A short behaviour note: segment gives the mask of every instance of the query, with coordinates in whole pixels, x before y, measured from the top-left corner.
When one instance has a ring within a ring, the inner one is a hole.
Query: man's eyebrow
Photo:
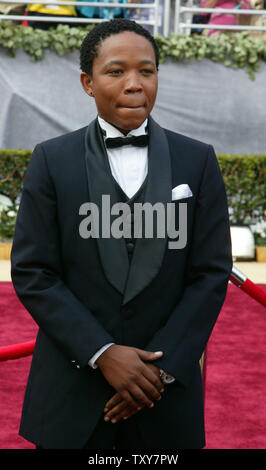
[[[117,60],[113,60],[111,61],[110,61],[104,66],[105,68],[114,65],[124,65],[127,63],[124,61]],[[144,65],[144,64],[151,65],[155,66],[155,63],[153,61],[149,60],[143,60],[139,62],[139,64]]]
[[[149,60],[143,60],[139,62],[141,63],[139,64],[144,64],[151,65],[155,66],[155,63],[153,61]]]
[[[115,60],[111,60],[113,61],[109,61],[106,65],[105,63],[105,67],[107,67],[113,65],[118,65],[116,64],[120,65],[124,65],[126,63],[123,61]]]

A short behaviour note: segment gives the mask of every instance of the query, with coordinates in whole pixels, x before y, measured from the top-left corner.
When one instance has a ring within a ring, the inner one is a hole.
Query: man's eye
[[[118,69],[116,70],[112,70],[107,73],[114,75],[118,75],[122,73],[123,73],[123,71]]]
[[[153,74],[154,73],[153,70],[149,69],[142,69],[141,72],[147,74]]]

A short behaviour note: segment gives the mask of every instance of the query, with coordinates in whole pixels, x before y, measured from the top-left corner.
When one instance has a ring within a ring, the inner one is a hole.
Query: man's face
[[[86,93],[94,97],[96,104],[99,116],[119,129],[125,134],[131,130],[139,127],[149,115],[154,105],[158,87],[158,77],[155,59],[155,53],[151,43],[146,38],[135,33],[126,31],[118,34],[113,35],[103,40],[98,50],[98,56],[94,59],[92,76],[81,72],[80,80]]]

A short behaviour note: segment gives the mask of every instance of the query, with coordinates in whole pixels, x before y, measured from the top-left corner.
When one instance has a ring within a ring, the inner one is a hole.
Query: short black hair
[[[132,20],[116,18],[109,21],[99,23],[87,34],[82,43],[80,49],[80,69],[87,74],[92,75],[93,61],[97,56],[99,47],[102,41],[111,35],[118,34],[125,31],[131,31],[146,38],[152,44],[155,54],[157,71],[159,64],[159,52],[157,44],[155,40],[151,34],[139,24]]]

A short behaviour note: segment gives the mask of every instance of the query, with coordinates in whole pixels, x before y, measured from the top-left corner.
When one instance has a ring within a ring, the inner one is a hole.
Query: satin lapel
[[[164,131],[150,116],[148,120],[149,138],[148,167],[148,177],[146,190],[144,198],[144,202],[149,202],[152,206],[158,202],[164,203],[166,213],[166,204],[171,202],[172,192],[172,186],[171,163],[168,142]],[[167,219],[167,226],[165,225],[165,238],[137,238],[130,267],[123,300],[123,305],[131,300],[150,284],[157,274],[161,266],[165,252],[167,241],[167,227],[169,222]]]
[[[129,265],[127,250],[124,238],[113,238],[115,237],[104,238],[101,236],[102,222],[102,195],[110,195],[110,208],[118,202],[114,183],[109,173],[108,163],[108,158],[97,118],[88,126],[85,135],[85,157],[90,201],[96,204],[99,210],[99,216],[100,236],[96,238],[102,265],[107,279],[119,292],[123,294],[125,288]],[[110,216],[110,225],[117,216]],[[108,210],[104,213],[109,217]]]

